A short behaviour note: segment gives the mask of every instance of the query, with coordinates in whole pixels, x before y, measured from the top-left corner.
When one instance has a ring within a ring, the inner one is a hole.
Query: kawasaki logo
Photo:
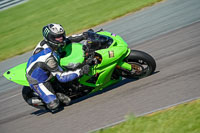
[[[47,36],[50,31],[48,28],[45,28],[43,34],[46,38]]]

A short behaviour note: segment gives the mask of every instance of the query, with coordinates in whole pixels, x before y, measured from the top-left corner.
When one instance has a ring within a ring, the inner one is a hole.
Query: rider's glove
[[[88,33],[87,32],[83,32],[82,37],[83,35],[84,40],[87,40],[88,38]]]
[[[89,68],[91,67],[89,65],[85,65],[81,68],[80,72],[80,76],[85,75],[83,74],[88,74],[90,70]]]
[[[92,29],[87,30],[89,31],[83,32],[83,37],[86,41],[88,38],[90,33],[95,31]]]

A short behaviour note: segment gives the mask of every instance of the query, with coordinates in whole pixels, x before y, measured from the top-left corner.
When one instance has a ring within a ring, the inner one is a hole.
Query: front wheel
[[[122,72],[122,76],[126,78],[133,79],[138,79],[149,76],[150,75],[155,71],[156,67],[156,63],[153,57],[150,55],[142,51],[135,50],[131,50],[131,51],[129,55],[124,61],[131,65],[132,66],[132,70],[131,72],[125,71]]]

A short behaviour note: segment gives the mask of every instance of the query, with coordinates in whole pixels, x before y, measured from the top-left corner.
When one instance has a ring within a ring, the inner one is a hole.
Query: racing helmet
[[[51,46],[55,48],[57,47],[64,46],[65,38],[66,36],[64,28],[63,29],[62,25],[53,23],[51,24],[49,24],[43,27],[42,31],[44,39],[46,40],[44,41],[47,41],[50,45]]]

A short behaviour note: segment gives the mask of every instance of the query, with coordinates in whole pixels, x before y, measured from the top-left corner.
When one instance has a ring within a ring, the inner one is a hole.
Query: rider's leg
[[[39,96],[46,105],[48,109],[53,110],[57,109],[59,106],[59,101],[56,96],[54,91],[50,82],[46,82],[44,83],[40,83],[36,85],[31,85],[31,87]]]
[[[55,110],[59,105],[59,100],[66,105],[68,105],[71,101],[71,99],[67,96],[61,93],[56,93],[56,96],[55,93],[50,82],[46,82],[36,85],[31,85],[32,89],[29,87],[24,87],[22,93],[25,101],[30,105],[37,108],[42,109],[47,109],[47,108],[51,110]],[[46,107],[45,105],[46,103]]]

